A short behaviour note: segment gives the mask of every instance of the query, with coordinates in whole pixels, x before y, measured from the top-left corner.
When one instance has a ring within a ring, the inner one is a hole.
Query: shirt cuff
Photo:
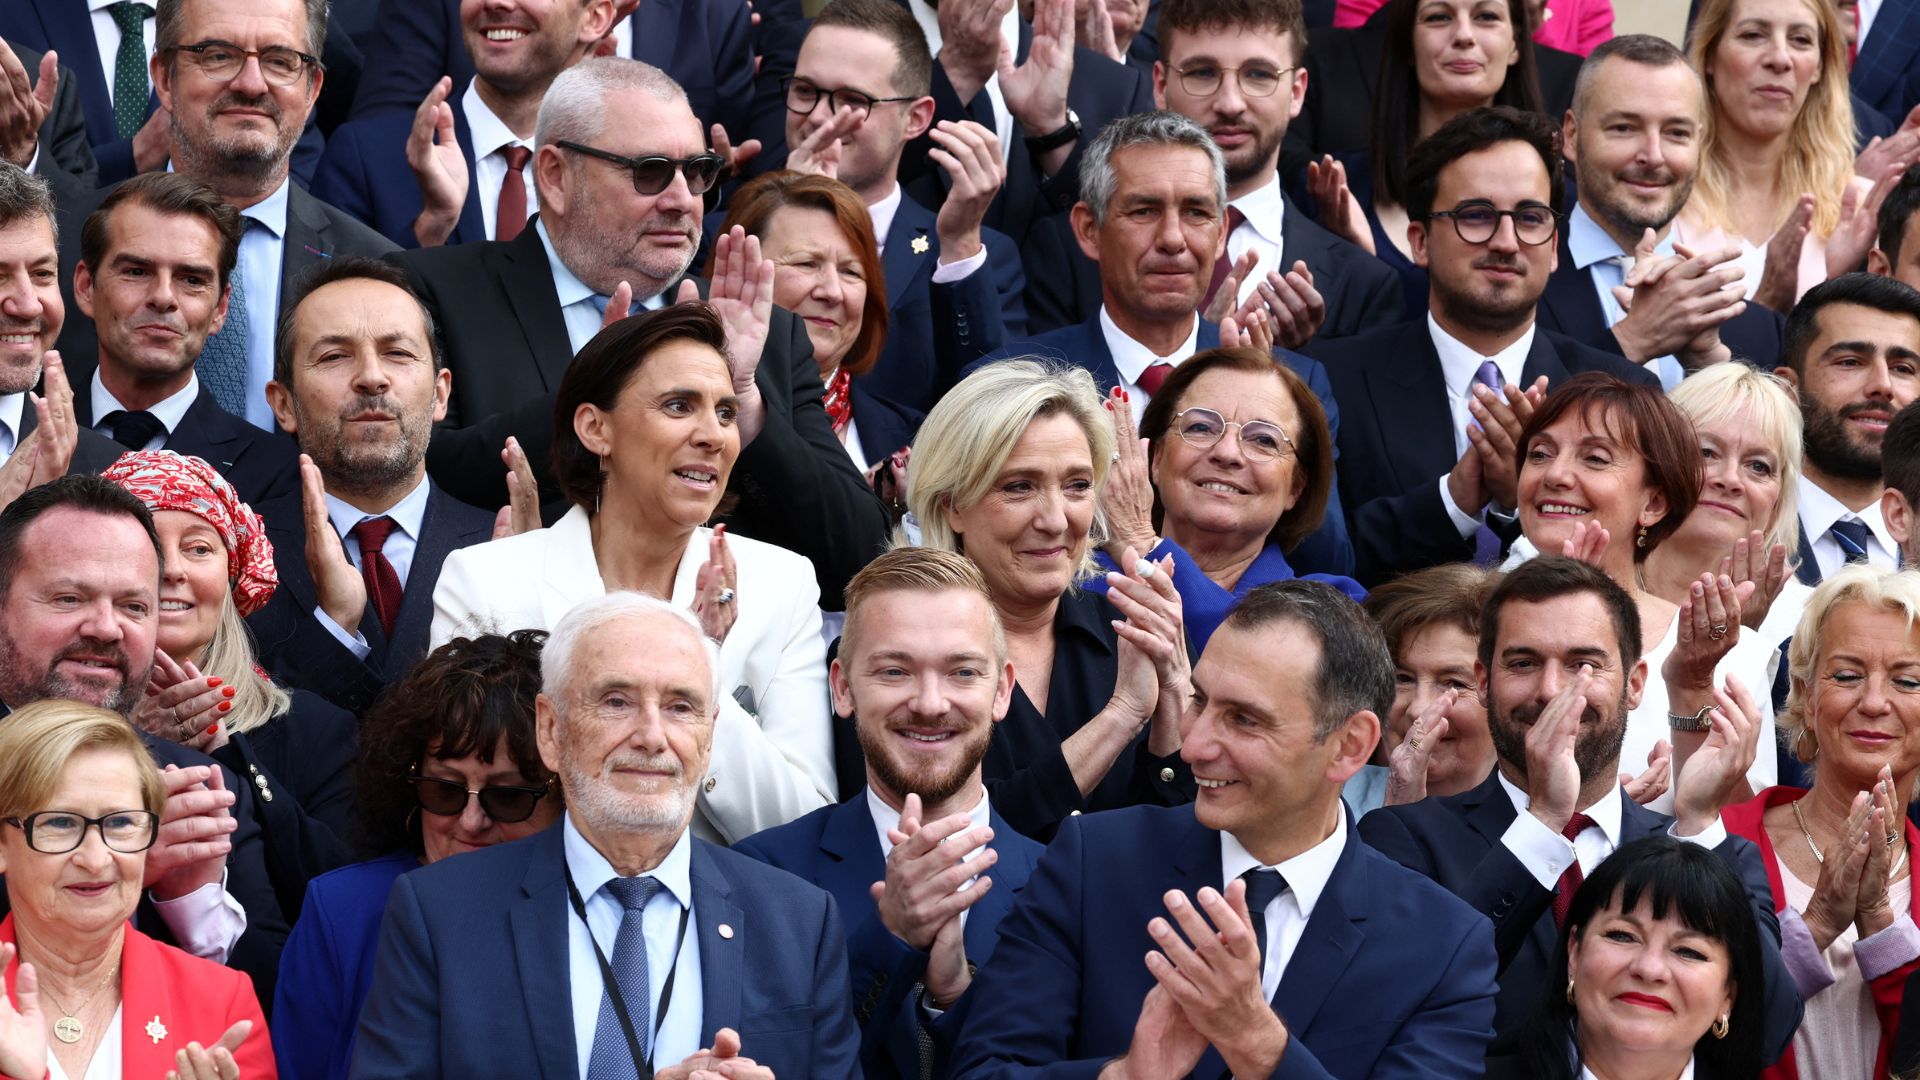
[[[1722,821],[1717,815],[1710,824],[1699,833],[1689,836],[1682,836],[1677,833],[1677,821],[1668,829],[1668,835],[1676,839],[1701,846],[1709,850],[1715,849],[1725,842],[1728,834]]]
[[[36,142],[36,148],[34,153],[25,167],[25,171],[30,174],[34,174],[37,167],[38,159],[43,149]]]
[[[1528,812],[1521,812],[1502,835],[1502,844],[1528,871],[1542,887],[1550,891],[1555,889],[1562,874],[1578,860],[1572,843]]]
[[[1780,912],[1779,919],[1781,934],[1781,957],[1802,1000],[1807,1000],[1834,983],[1836,979],[1826,959],[1813,940],[1800,912],[1788,907]]]
[[[1910,913],[1901,912],[1889,927],[1857,942],[1853,951],[1863,980],[1871,982],[1920,958],[1920,927],[1916,927]]]
[[[914,992],[921,1018],[925,1022],[930,1023],[942,1017],[947,1010],[933,1006],[931,996],[926,992],[924,984],[916,984]]]
[[[968,258],[951,263],[938,263],[932,274],[931,279],[932,284],[946,284],[963,280],[985,265],[988,253],[983,242],[978,251]]]
[[[1449,488],[1449,474],[1444,474],[1438,479],[1440,497],[1447,513],[1462,538],[1472,538],[1481,524],[1479,520],[1467,514],[1455,503]]]
[[[364,660],[370,655],[371,648],[365,637],[356,630],[350,633],[339,625],[317,605],[313,611],[313,616],[328,632],[332,637],[351,652],[357,659]]]
[[[148,893],[155,909],[170,931],[179,948],[192,955],[225,965],[234,945],[247,928],[246,910],[226,891],[226,871],[222,871],[221,882],[208,884],[178,898],[162,901]]]

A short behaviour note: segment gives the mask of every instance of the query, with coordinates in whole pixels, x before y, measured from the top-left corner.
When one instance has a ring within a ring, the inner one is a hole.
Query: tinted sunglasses
[[[477,797],[482,810],[496,823],[516,823],[528,819],[536,811],[539,801],[552,789],[552,782],[538,786],[489,785],[477,790],[467,788],[460,782],[423,776],[416,773],[405,778],[413,787],[418,805],[426,812],[442,816],[456,816],[463,813],[471,797]]]

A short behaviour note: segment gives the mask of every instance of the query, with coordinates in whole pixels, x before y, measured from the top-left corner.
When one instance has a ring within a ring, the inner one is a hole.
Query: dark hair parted
[[[45,219],[57,239],[58,231],[56,207],[49,185],[46,180],[6,161],[0,159],[0,228],[9,227],[28,218],[37,217]]]
[[[811,28],[827,26],[849,28],[879,35],[892,45],[897,61],[889,77],[896,94],[920,97],[931,93],[933,58],[924,32],[906,5],[890,0],[833,0],[823,8],[812,22]]]
[[[112,252],[112,217],[118,208],[127,204],[145,207],[163,215],[196,217],[213,228],[219,244],[216,260],[219,285],[224,290],[235,267],[243,226],[240,214],[208,186],[178,173],[152,172],[140,174],[113,187],[82,225],[80,258],[97,278]]]
[[[161,544],[148,509],[140,499],[118,484],[95,475],[73,474],[60,477],[26,491],[0,510],[0,600],[8,595],[14,577],[24,557],[24,535],[35,520],[52,510],[66,508],[110,517],[125,516],[137,521],[151,543],[158,563],[165,564]]]
[[[1314,737],[1322,742],[1353,714],[1365,710],[1383,718],[1389,713],[1394,697],[1394,673],[1392,659],[1380,630],[1354,601],[1330,585],[1315,581],[1296,579],[1263,584],[1251,590],[1231,607],[1222,626],[1249,632],[1287,620],[1308,629],[1320,646],[1313,687]]]
[[[430,755],[443,761],[473,756],[490,765],[503,737],[513,765],[534,785],[554,779],[541,759],[536,740],[534,703],[541,686],[540,655],[548,633],[524,628],[511,634],[455,638],[429,653],[365,715],[360,725],[356,799],[361,841],[369,857],[404,849],[418,855],[424,851],[414,795],[405,780]],[[547,798],[560,800],[558,786]]]
[[[598,333],[576,356],[562,378],[554,402],[551,471],[562,493],[575,505],[589,509],[602,492],[605,480],[600,458],[584,445],[575,429],[575,415],[581,406],[590,404],[608,412],[614,409],[621,392],[654,351],[673,341],[688,341],[710,347],[725,358],[725,330],[712,308],[705,301],[674,304],[618,321]]]
[[[1173,420],[1179,410],[1192,405],[1220,409],[1226,402],[1185,401],[1191,385],[1208,371],[1221,370],[1271,374],[1284,386],[1300,417],[1299,431],[1289,430],[1298,469],[1306,480],[1294,505],[1281,515],[1269,532],[1269,542],[1288,552],[1320,527],[1333,482],[1332,444],[1323,408],[1316,395],[1298,375],[1268,352],[1250,347],[1226,347],[1202,351],[1176,366],[1149,402],[1137,430],[1150,441],[1150,453],[1157,458],[1172,432]],[[1156,490],[1153,520],[1158,528],[1164,513]]]
[[[1433,625],[1455,626],[1477,642],[1486,601],[1501,577],[1500,573],[1468,563],[1449,563],[1407,574],[1372,589],[1362,607],[1381,629],[1391,654],[1398,660],[1411,637]]]
[[[1308,35],[1301,0],[1166,0],[1161,8],[1158,26],[1159,43],[1162,57],[1172,54],[1172,41],[1178,34],[1205,31],[1252,30],[1289,34],[1293,47],[1292,64],[1300,63],[1306,50]]]
[[[1631,383],[1601,372],[1585,372],[1568,380],[1550,392],[1525,425],[1515,449],[1516,477],[1526,470],[1533,442],[1549,427],[1568,415],[1578,415],[1591,431],[1604,434],[1621,452],[1640,456],[1645,484],[1664,495],[1667,510],[1661,519],[1646,528],[1644,545],[1635,537],[1615,537],[1611,542],[1632,544],[1636,563],[1640,561],[1680,527],[1698,501],[1702,483],[1700,445],[1693,425],[1659,389]]]
[[[1761,938],[1749,897],[1738,875],[1721,857],[1701,846],[1663,835],[1644,837],[1621,846],[1589,873],[1575,893],[1544,982],[1541,1003],[1522,1034],[1518,1049],[1527,1067],[1524,1074],[1542,1080],[1573,1080],[1583,1072],[1576,1037],[1578,1010],[1558,988],[1569,986],[1571,971],[1568,943],[1583,939],[1607,912],[1631,913],[1644,902],[1655,919],[1675,918],[1690,930],[1718,942],[1727,952],[1734,999],[1725,1039],[1704,1031],[1692,1050],[1698,1077],[1743,1078],[1761,1075],[1765,998]]]
[[[1637,606],[1625,590],[1601,569],[1578,559],[1555,555],[1541,555],[1522,563],[1501,577],[1488,596],[1480,618],[1478,658],[1485,670],[1492,671],[1505,606],[1513,602],[1541,603],[1587,593],[1598,597],[1607,611],[1614,631],[1623,669],[1629,669],[1639,660],[1642,650],[1641,626]]]
[[[1905,498],[1909,507],[1920,508],[1920,401],[1903,407],[1891,421],[1881,440],[1881,471],[1885,485]]]
[[[1823,331],[1819,321],[1820,314],[1827,307],[1840,304],[1859,306],[1920,321],[1920,291],[1892,277],[1854,271],[1828,280],[1808,290],[1788,313],[1784,330],[1783,359],[1796,375],[1804,377],[1809,353]]]
[[[1920,168],[1909,168],[1892,190],[1885,197],[1877,216],[1877,245],[1886,256],[1889,264],[1898,264],[1908,229],[1916,211],[1920,209]]]
[[[309,297],[326,286],[350,280],[368,280],[391,286],[402,291],[413,301],[421,316],[435,373],[446,367],[444,353],[433,314],[419,295],[405,271],[386,261],[358,256],[338,256],[320,261],[296,278],[289,296],[283,298],[276,328],[273,378],[291,391],[293,387],[295,317],[300,306]]]
[[[1428,221],[1433,209],[1442,170],[1462,157],[1507,142],[1522,142],[1533,148],[1540,156],[1548,177],[1548,204],[1555,213],[1561,213],[1564,204],[1563,167],[1560,130],[1538,113],[1498,105],[1469,111],[1450,120],[1411,150],[1405,165],[1404,205],[1411,221]]]
[[[1418,139],[1421,94],[1412,42],[1418,9],[1424,0],[1389,0],[1386,36],[1374,102],[1369,157],[1377,200],[1411,208],[1411,151]],[[1508,0],[1509,17],[1518,55],[1491,104],[1537,114],[1542,110],[1535,50],[1526,0]],[[1554,209],[1560,208],[1559,169],[1550,168],[1554,189]]]

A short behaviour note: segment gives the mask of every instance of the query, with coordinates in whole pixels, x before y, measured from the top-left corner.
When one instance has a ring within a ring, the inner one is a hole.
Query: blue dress
[[[302,910],[281,956],[280,978],[276,984],[271,1034],[279,1075],[287,1080],[346,1080],[360,1011],[373,979],[381,921],[394,882],[403,874],[422,865],[417,855],[400,852],[321,874],[310,882]]]
[[[1263,584],[1300,578],[1330,584],[1357,602],[1364,600],[1367,591],[1356,581],[1344,576],[1320,574],[1296,575],[1277,544],[1269,543],[1248,567],[1230,592],[1209,579],[1180,545],[1165,537],[1146,557],[1156,561],[1170,554],[1174,560],[1174,585],[1182,600],[1185,626],[1193,659],[1197,660],[1211,635],[1224,619],[1230,607],[1253,588]],[[1105,595],[1108,586],[1104,574],[1084,584],[1085,591]],[[1095,558],[1104,572],[1118,569],[1103,550],[1095,550]]]

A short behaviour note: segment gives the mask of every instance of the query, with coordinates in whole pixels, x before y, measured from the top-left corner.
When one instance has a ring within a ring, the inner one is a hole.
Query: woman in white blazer
[[[554,526],[463,549],[447,559],[434,592],[433,646],[463,634],[553,627],[573,605],[614,588],[638,590],[701,611],[709,628],[724,628],[720,651],[724,693],[692,827],[701,837],[725,843],[783,824],[830,802],[835,789],[818,586],[809,560],[779,547],[730,535],[723,542],[733,555],[702,575],[715,535],[706,526],[723,496],[741,441],[722,324],[705,304],[678,304],[616,323],[596,336],[574,360],[557,391],[552,472],[574,507]]]

